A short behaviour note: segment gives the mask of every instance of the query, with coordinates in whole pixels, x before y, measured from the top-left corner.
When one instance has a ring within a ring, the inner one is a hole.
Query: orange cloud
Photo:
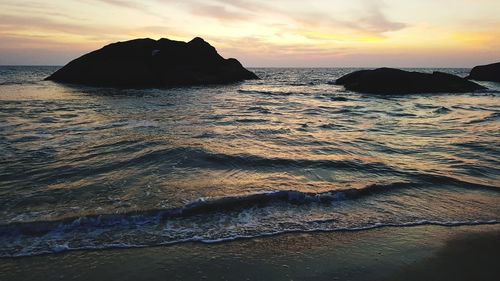
[[[201,36],[210,41],[225,56],[237,57],[246,65],[259,66],[297,66],[382,65],[386,64],[407,66],[429,64],[468,66],[500,59],[500,32],[495,28],[500,25],[500,2],[493,0],[482,0],[480,4],[464,0],[423,1],[387,0],[318,0],[311,4],[296,0],[256,1],[244,0],[188,0],[184,1],[162,0],[143,1],[135,0],[54,0],[50,1],[32,0],[21,5],[16,0],[3,0],[0,4],[0,63],[31,63],[51,60],[55,63],[61,64],[73,57],[112,42],[141,37],[159,38],[164,37],[179,40],[189,40],[196,36]]]

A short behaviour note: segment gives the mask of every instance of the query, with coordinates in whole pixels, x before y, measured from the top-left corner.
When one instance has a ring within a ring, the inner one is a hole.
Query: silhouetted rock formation
[[[207,84],[227,83],[251,79],[259,79],[256,75],[246,69],[235,59],[225,59],[218,54],[215,48],[198,36],[189,42],[174,41],[167,39],[154,40],[150,39],[139,39],[123,42],[114,43],[75,59],[45,79],[59,82],[99,86],[128,87],[154,87]]]
[[[336,80],[336,84],[340,85],[344,85],[346,89],[359,92],[378,94],[400,94],[423,93],[437,93],[442,92],[453,93],[468,92],[483,89],[485,88],[475,83],[454,75],[440,72],[435,72],[431,74],[416,72],[412,72],[389,68],[380,68],[373,70],[366,70],[356,71],[346,75]]]
[[[500,62],[497,62],[499,63],[495,63],[486,65],[477,66],[472,69],[469,76],[466,78],[469,79],[481,81],[489,81],[500,82]]]

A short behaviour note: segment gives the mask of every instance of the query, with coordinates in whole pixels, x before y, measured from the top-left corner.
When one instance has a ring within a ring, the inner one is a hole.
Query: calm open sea
[[[213,242],[291,232],[361,230],[384,226],[489,224],[500,223],[500,84],[484,83],[490,90],[475,93],[418,95],[385,97],[354,93],[329,83],[354,69],[251,69],[263,79],[228,85],[164,89],[130,90],[63,85],[42,80],[59,67],[16,67],[0,66],[0,257],[24,256],[78,249],[98,249],[157,245],[191,241]],[[466,76],[468,69],[440,69],[446,72]]]

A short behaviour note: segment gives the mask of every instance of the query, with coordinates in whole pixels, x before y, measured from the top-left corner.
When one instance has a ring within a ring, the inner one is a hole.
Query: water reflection
[[[355,188],[362,189],[373,184],[409,183],[418,188],[396,200],[413,211],[408,217],[433,218],[446,210],[418,208],[424,200],[438,200],[442,193],[425,189],[447,186],[474,190],[478,187],[499,187],[500,103],[497,91],[456,95],[418,95],[383,98],[347,92],[342,88],[328,83],[351,69],[256,69],[257,74],[264,79],[222,86],[135,90],[83,87],[56,84],[38,79],[51,69],[46,69],[26,78],[34,83],[0,85],[0,208],[2,224],[17,221],[50,220],[96,214],[126,213],[131,211],[181,207],[200,198],[227,197],[281,190],[308,192],[322,192]],[[391,221],[394,198],[363,203],[380,211],[384,221]],[[339,216],[346,213],[315,213],[310,217]],[[459,205],[464,209],[480,210],[464,201]],[[403,220],[400,206],[396,220]],[[498,194],[488,200],[499,203]]]

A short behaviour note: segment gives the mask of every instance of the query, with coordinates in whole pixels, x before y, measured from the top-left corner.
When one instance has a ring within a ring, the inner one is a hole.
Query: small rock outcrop
[[[500,62],[497,63],[496,63],[485,65],[477,66],[472,69],[467,79],[482,81],[487,81],[500,82]]]
[[[432,93],[456,93],[469,92],[484,89],[484,87],[460,77],[442,72],[425,73],[417,72],[413,72],[390,68],[381,68],[373,70],[362,70],[353,72],[342,77],[336,80],[336,85],[344,85],[346,89],[359,92],[385,95],[394,94]]]
[[[197,37],[188,42],[175,41],[167,39],[154,40],[150,39],[138,39],[110,44],[100,49],[84,55],[72,61],[45,79],[59,82],[95,86],[128,87],[141,88],[228,83],[251,79],[259,79],[256,75],[242,66],[235,58],[225,59],[218,54],[215,48],[201,38]]]

